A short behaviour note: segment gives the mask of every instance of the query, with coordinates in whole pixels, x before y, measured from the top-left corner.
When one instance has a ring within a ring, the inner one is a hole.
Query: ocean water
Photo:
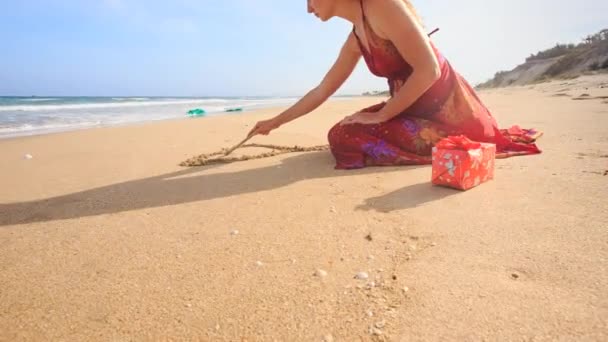
[[[119,125],[134,123],[182,118],[187,118],[187,113],[190,109],[199,108],[203,109],[207,112],[206,116],[221,115],[240,115],[242,112],[226,113],[227,109],[240,107],[245,112],[256,109],[293,104],[297,98],[197,98],[155,97],[0,97],[0,139],[28,135],[33,135],[95,127]],[[188,118],[194,120],[199,120],[204,118]]]

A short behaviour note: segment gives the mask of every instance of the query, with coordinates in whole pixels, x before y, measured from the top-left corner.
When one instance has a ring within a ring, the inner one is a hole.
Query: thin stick
[[[231,148],[224,153],[224,156],[227,156],[232,153],[232,152],[240,147],[252,137],[253,136],[248,136],[236,145]]]

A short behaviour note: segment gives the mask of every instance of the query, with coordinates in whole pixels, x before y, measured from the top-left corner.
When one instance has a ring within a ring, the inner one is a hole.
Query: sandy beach
[[[496,161],[496,179],[466,193],[430,185],[431,166],[369,168],[351,171],[338,171],[329,152],[298,153],[223,165],[189,168],[178,166],[187,158],[231,146],[240,141],[256,121],[276,114],[279,108],[238,115],[169,121],[0,140],[0,341],[190,341],[604,341],[608,340],[608,201],[608,76],[590,76],[529,86],[481,91],[480,96],[504,128],[516,124],[545,131],[538,143],[544,154]],[[327,132],[340,118],[383,99],[374,96],[332,101],[307,116],[253,142],[305,146],[325,144]],[[359,272],[367,272],[369,279],[355,279]],[[237,150],[236,154],[261,152]]]

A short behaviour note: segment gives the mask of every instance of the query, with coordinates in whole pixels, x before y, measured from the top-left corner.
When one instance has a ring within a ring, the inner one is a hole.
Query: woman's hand
[[[255,125],[251,130],[248,135],[250,137],[261,134],[262,135],[267,135],[273,130],[279,127],[280,127],[281,123],[275,118],[271,118],[273,119],[259,121]]]
[[[354,114],[346,117],[341,121],[340,125],[359,124],[379,124],[388,120],[379,112],[358,112]]]

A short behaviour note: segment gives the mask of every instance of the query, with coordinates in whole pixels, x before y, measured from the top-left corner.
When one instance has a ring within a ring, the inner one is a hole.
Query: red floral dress
[[[374,166],[430,164],[432,147],[441,139],[449,135],[465,135],[472,140],[497,144],[497,159],[518,155],[536,154],[541,152],[533,142],[543,134],[533,129],[522,129],[517,126],[501,131],[490,112],[483,104],[467,81],[454,70],[447,61],[431,43],[440,66],[441,76],[415,103],[391,120],[378,124],[359,124],[343,125],[337,124],[327,133],[331,150],[336,160],[336,169],[353,169]],[[363,14],[364,27],[369,44],[369,52],[357,37],[362,54],[370,71],[377,76],[388,78],[391,97],[400,89],[412,73],[413,69],[402,57],[392,42],[381,38],[374,33]],[[385,104],[384,102],[361,110],[367,112],[378,112]]]

